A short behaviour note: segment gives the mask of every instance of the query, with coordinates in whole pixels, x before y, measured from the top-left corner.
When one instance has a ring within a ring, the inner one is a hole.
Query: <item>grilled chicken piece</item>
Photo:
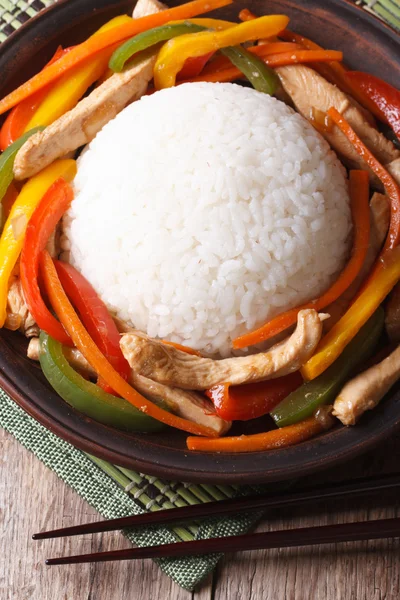
[[[15,277],[10,285],[7,298],[7,315],[5,323],[5,327],[14,331],[19,330],[29,338],[38,335],[39,329],[35,322],[26,305],[19,276]]]
[[[161,400],[172,411],[177,415],[196,423],[206,426],[214,430],[218,435],[222,435],[229,430],[231,423],[219,417],[215,412],[213,404],[204,396],[197,393],[170,387],[153,381],[131,371],[129,382],[137,391],[149,399],[157,401]],[[83,375],[91,378],[96,377],[96,373],[79,350],[72,348],[64,347],[63,351],[66,358],[73,368]],[[33,337],[28,344],[27,357],[38,362],[39,358],[40,347],[38,337]]]
[[[221,383],[228,382],[235,385],[280,377],[295,371],[312,355],[320,339],[322,331],[322,321],[327,315],[320,315],[313,309],[299,311],[297,328],[291,336],[266,352],[248,356],[231,358],[220,360],[195,356],[176,349],[159,341],[154,340],[139,331],[127,333],[122,336],[120,344],[125,357],[134,371],[155,381],[185,389],[204,390]]]
[[[388,335],[391,342],[400,343],[400,284],[398,283],[394,288],[391,293],[388,301],[385,308],[385,327]]]
[[[336,399],[333,408],[333,415],[337,417],[344,425],[354,425],[363,413],[374,408],[400,377],[400,346],[385,359],[359,375],[346,384]]]
[[[326,112],[333,106],[344,116],[362,140],[374,154],[382,164],[387,165],[400,158],[400,151],[376,129],[370,124],[362,109],[337,87],[326,80],[311,68],[303,65],[292,65],[276,68],[283,87],[293,101],[297,109],[305,118],[309,119],[313,108]],[[337,127],[333,126],[332,131],[322,133],[329,143],[351,168],[361,168],[365,170],[369,170],[365,162],[361,159],[347,139]]]
[[[38,132],[29,138],[17,154],[14,164],[14,174],[16,179],[21,180],[31,177],[58,158],[90,142],[103,127],[111,120],[129,103],[140,98],[146,92],[149,81],[153,78],[153,69],[156,57],[149,53],[147,57],[138,59],[135,64],[121,73],[115,73],[86,97],[81,100],[73,109],[66,113],[50,125],[43,132]],[[164,7],[156,0],[139,0],[133,13],[134,18],[161,11]]]
[[[380,251],[386,237],[389,226],[390,216],[390,204],[388,199],[385,195],[375,192],[370,202],[370,219],[371,227],[369,244],[366,256],[362,267],[359,273],[353,282],[345,292],[334,302],[325,308],[326,312],[330,314],[330,318],[324,324],[324,331],[329,331],[344,314],[370,271]]]

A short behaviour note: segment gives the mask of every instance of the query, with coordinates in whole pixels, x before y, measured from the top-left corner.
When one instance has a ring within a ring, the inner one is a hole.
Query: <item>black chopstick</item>
[[[268,508],[284,507],[322,500],[336,499],[370,494],[400,488],[400,473],[373,478],[354,479],[351,483],[337,484],[332,486],[307,489],[299,491],[276,494],[242,497],[172,509],[162,510],[155,512],[84,524],[45,532],[35,533],[32,537],[36,540],[111,531],[127,528],[166,524],[170,525],[220,515],[228,515],[248,511],[264,510]]]
[[[400,518],[393,518],[361,522],[312,527],[227,537],[176,543],[142,548],[130,548],[123,550],[49,559],[45,561],[47,565],[58,565],[88,563],[154,558],[191,556],[213,553],[230,553],[238,551],[243,551],[312,545],[400,537]]]

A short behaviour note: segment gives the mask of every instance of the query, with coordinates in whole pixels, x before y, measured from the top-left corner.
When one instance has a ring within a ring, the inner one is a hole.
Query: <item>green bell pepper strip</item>
[[[86,380],[70,366],[63,353],[62,345],[42,331],[40,335],[40,364],[45,377],[57,393],[71,406],[78,411],[95,420],[109,426],[128,431],[145,432],[158,432],[166,427],[161,423],[138,410],[126,401],[109,394],[96,385]]]
[[[109,68],[115,72],[121,72],[127,62],[133,55],[159,43],[184,34],[193,33],[206,30],[206,27],[202,26],[186,21],[186,22],[174,24],[169,24],[151,29],[143,32],[131,38],[115,50],[110,59],[109,64]]]
[[[16,154],[29,137],[35,133],[44,129],[44,127],[37,127],[30,130],[21,136],[4,151],[0,156],[0,203],[3,198],[8,188],[14,177],[13,172],[14,161]]]
[[[315,379],[305,383],[279,403],[270,414],[278,427],[284,427],[301,421],[311,416],[319,406],[333,402],[351,373],[359,365],[366,361],[372,354],[378,342],[384,327],[384,308],[379,307],[349,344],[339,357],[325,372]]]
[[[280,84],[278,76],[273,69],[269,68],[259,57],[249,52],[241,46],[232,46],[220,49],[221,53],[228,57],[234,66],[238,68],[246,77],[256,90],[270,95],[274,95]]]

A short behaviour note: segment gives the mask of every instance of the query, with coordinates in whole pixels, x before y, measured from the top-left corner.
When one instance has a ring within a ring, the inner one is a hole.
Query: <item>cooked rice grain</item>
[[[211,353],[229,354],[232,339],[280,312],[317,296],[330,285],[348,256],[351,228],[347,181],[343,167],[323,139],[306,120],[278,100],[253,90],[232,84],[187,84],[158,92],[130,105],[100,132],[81,158],[75,183],[76,196],[64,221],[65,244],[70,245],[70,260],[90,281],[107,304],[119,317],[152,336],[169,339]]]

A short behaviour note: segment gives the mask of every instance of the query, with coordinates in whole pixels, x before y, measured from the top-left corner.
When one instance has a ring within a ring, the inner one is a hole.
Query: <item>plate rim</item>
[[[336,435],[343,438],[346,432],[356,432],[350,442],[339,450],[331,450],[322,461],[317,452],[315,456],[299,466],[295,460],[291,467],[284,467],[285,472],[282,476],[282,467],[276,467],[275,471],[269,470],[267,477],[259,471],[235,472],[203,472],[203,470],[194,471],[192,467],[186,468],[181,465],[168,466],[131,457],[99,444],[76,432],[40,407],[19,387],[18,382],[12,379],[1,368],[0,373],[0,386],[19,406],[53,433],[82,450],[95,455],[111,463],[129,467],[148,474],[173,479],[197,482],[210,482],[239,484],[278,480],[305,475],[330,467],[366,451],[374,446],[388,435],[400,428],[400,409],[394,422],[374,427],[375,432],[368,436],[362,434],[364,427],[351,430],[340,428],[303,444],[311,447],[313,442],[317,446],[329,436]],[[42,23],[56,13],[84,3],[84,0],[60,0],[42,11],[21,26],[0,45],[0,56],[11,49],[31,30],[34,30],[38,22]],[[330,0],[330,4],[336,5],[353,13],[396,41],[400,45],[400,35],[395,29],[380,19],[349,0]],[[269,456],[286,451],[290,456],[291,448],[279,450],[246,454],[241,456],[251,457],[256,455]],[[233,454],[225,455],[192,453],[204,457],[212,457],[216,460],[221,456],[235,458]],[[104,0],[110,7],[120,4],[119,0]],[[400,402],[400,391],[391,398],[396,402]],[[356,443],[358,447],[357,452],[353,451]]]

